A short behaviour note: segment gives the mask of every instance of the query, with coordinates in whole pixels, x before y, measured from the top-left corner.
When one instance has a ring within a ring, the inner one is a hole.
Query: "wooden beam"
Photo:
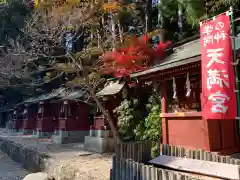
[[[175,170],[180,171],[191,173],[213,177],[226,179],[233,180],[240,179],[239,168],[239,166],[237,165],[228,164],[215,162],[200,160],[192,159],[177,157],[161,155],[160,156],[150,161],[148,161],[152,164]]]

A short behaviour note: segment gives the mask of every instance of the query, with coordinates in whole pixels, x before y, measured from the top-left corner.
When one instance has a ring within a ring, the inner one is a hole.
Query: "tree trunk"
[[[146,32],[151,32],[152,30],[152,0],[147,0],[146,15]]]
[[[112,49],[115,50],[116,48],[116,28],[115,30],[116,26],[114,19],[114,15],[112,13],[110,16],[110,22],[112,37],[112,47],[113,45]]]
[[[97,31],[97,36],[98,48],[102,47],[101,46],[101,38],[100,33],[101,32]]]
[[[181,40],[183,37],[183,11],[182,6],[179,2],[178,7],[178,27],[179,29],[178,40]]]
[[[77,62],[76,61],[72,56],[71,58],[74,62],[78,69],[81,70],[84,77],[84,81],[88,91],[90,94],[90,95],[96,103],[96,104],[98,108],[106,117],[112,131],[114,137],[117,142],[118,142],[122,141],[120,139],[119,133],[116,127],[113,122],[113,120],[111,116],[108,111],[104,108],[99,100],[96,95],[92,87],[90,86],[88,76],[88,72],[84,71],[83,67],[82,69],[82,63],[81,65]],[[79,74],[78,75],[79,77]]]
[[[120,42],[123,42],[123,34],[120,21],[118,19],[118,23],[117,26],[118,24],[118,28],[119,34]]]
[[[95,94],[90,86],[88,86],[88,90],[91,96],[96,103],[98,108],[106,117],[111,129],[115,139],[118,142],[120,142],[119,133],[116,127],[113,122],[113,120],[109,112],[104,108],[99,100]]]
[[[163,29],[163,19],[162,12],[159,7],[158,12],[158,27],[159,29]],[[163,32],[159,34],[159,41],[162,42],[164,41],[164,36]],[[158,6],[161,6],[161,0],[158,0]]]

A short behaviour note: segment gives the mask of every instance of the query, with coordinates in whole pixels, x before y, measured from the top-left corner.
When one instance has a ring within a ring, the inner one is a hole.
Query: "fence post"
[[[136,142],[128,142],[120,143],[116,144],[116,151],[115,149],[116,155],[117,157],[125,159],[131,159],[134,161],[142,163],[147,163],[150,159],[151,161],[151,142],[149,141],[138,141]]]

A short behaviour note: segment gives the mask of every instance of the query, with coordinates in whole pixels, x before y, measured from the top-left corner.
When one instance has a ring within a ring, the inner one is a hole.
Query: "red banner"
[[[202,84],[202,113],[203,119],[235,119],[237,115],[237,109],[236,96],[234,91],[235,89],[235,80],[233,64],[233,56],[231,36],[230,18],[227,14],[223,14],[218,16],[214,19],[207,21],[201,24],[200,30],[201,36],[201,52]]]

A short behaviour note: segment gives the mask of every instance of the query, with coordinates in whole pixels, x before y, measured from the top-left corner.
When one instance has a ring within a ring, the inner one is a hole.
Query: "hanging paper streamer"
[[[177,95],[176,86],[175,78],[173,76],[173,99],[177,99]]]
[[[186,97],[189,97],[191,93],[190,81],[189,77],[189,73],[187,73],[186,84],[186,88],[187,92],[186,93]]]

